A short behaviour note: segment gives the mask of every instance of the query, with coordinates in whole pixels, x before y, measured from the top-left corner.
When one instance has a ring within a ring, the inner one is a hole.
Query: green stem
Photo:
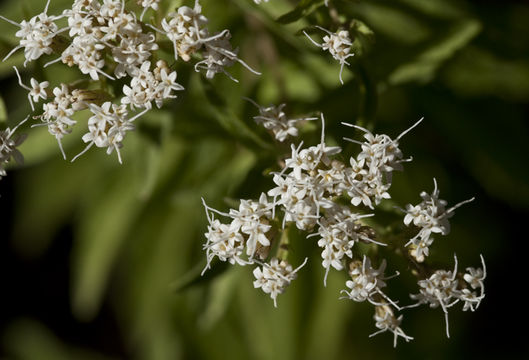
[[[287,260],[288,256],[289,245],[290,243],[288,235],[289,230],[289,226],[288,228],[283,229],[278,247],[277,249],[276,256],[279,260]]]

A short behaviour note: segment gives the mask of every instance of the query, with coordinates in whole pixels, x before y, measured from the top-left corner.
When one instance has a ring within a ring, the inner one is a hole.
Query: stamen
[[[94,142],[92,141],[86,146],[84,150],[83,150],[70,161],[73,162],[78,158],[88,151],[94,144]],[[67,158],[65,157],[64,157],[65,159]]]
[[[414,124],[409,128],[402,132],[396,139],[397,142],[405,135],[410,131],[421,123],[424,119],[424,117],[422,117]]]
[[[313,40],[304,30],[303,32],[308,39],[315,45],[321,48],[322,46],[322,45]]]

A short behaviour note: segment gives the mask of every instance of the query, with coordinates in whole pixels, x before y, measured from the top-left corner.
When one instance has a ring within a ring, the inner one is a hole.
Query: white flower
[[[86,35],[92,30],[93,26],[93,18],[85,14],[87,13],[76,11],[71,10],[68,14],[69,37],[73,37],[78,35],[82,36]]]
[[[389,299],[381,290],[387,284],[383,281],[389,278],[384,278],[384,271],[386,266],[386,262],[384,259],[378,269],[372,268],[370,259],[364,255],[362,263],[357,260],[351,263],[349,272],[351,279],[346,282],[346,286],[351,290],[340,290],[347,295],[341,298],[350,299],[357,302],[362,302],[366,300],[375,305],[380,305],[380,303],[374,300],[373,297],[376,293],[381,296],[397,308],[396,303]]]
[[[358,219],[371,216],[374,214],[362,215],[352,213],[349,208],[335,204],[332,208],[326,209],[326,215],[320,220],[318,232],[309,236],[319,236],[318,244],[323,250],[321,255],[323,259],[322,266],[326,269],[324,279],[324,286],[326,286],[326,281],[330,266],[337,270],[342,270],[344,267],[343,261],[344,257],[353,258],[352,249],[355,243],[365,236],[359,232],[361,226]]]
[[[103,4],[101,4],[101,5],[98,12],[101,17],[111,18],[117,16],[123,9],[122,2],[118,0],[103,0]]]
[[[93,104],[89,104],[90,111],[94,114],[88,121],[88,126],[89,132],[83,135],[82,139],[85,143],[89,143],[85,149],[71,160],[72,162],[82,155],[94,144],[98,147],[107,147],[107,154],[111,154],[113,150],[116,150],[119,162],[122,163],[121,154],[119,149],[123,146],[122,142],[126,133],[127,132],[135,129],[133,121],[144,114],[149,109],[146,109],[128,120],[127,116],[128,114],[125,105],[117,105],[110,102],[106,102],[100,106]]]
[[[437,233],[443,235],[447,235],[450,231],[450,224],[448,219],[453,216],[455,210],[462,205],[475,200],[473,198],[463,201],[446,210],[447,201],[439,199],[439,192],[435,178],[434,180],[434,189],[431,195],[422,191],[420,195],[423,200],[420,204],[414,206],[409,203],[406,207],[406,215],[404,218],[404,224],[408,226],[412,223],[416,226],[420,228],[419,233],[408,242],[406,246],[411,246],[411,255],[415,257],[417,261],[422,262],[429,252],[428,248],[433,242],[432,233]]]
[[[76,65],[82,73],[90,76],[92,80],[98,80],[100,74],[114,81],[114,78],[106,73],[102,70],[105,65],[105,61],[103,57],[102,51],[106,46],[95,41],[91,35],[75,36],[70,45],[65,49],[61,55],[60,60],[64,63],[70,66]],[[58,59],[44,65],[46,66],[60,59]]]
[[[402,170],[402,162],[410,161],[412,159],[402,159],[403,155],[399,147],[399,142],[401,138],[421,122],[422,118],[419,121],[403,132],[394,140],[387,135],[375,135],[365,128],[353,124],[345,123],[341,124],[358,129],[364,132],[364,141],[362,142],[346,138],[343,139],[361,145],[362,151],[354,158],[350,158],[350,162],[351,168],[347,169],[345,180],[346,185],[344,189],[351,198],[351,203],[356,206],[362,203],[366,206],[373,208],[373,202],[376,206],[384,199],[389,199],[390,195],[388,191],[391,186],[392,174],[393,170]]]
[[[162,31],[173,44],[175,59],[181,58],[185,61],[189,61],[192,55],[198,51],[202,46],[203,42],[208,36],[208,31],[206,26],[208,21],[206,17],[201,14],[201,7],[198,0],[196,0],[195,5],[193,9],[186,6],[182,6],[178,8],[177,13],[169,13],[169,20],[163,19],[161,24],[163,31]]]
[[[32,109],[34,112],[34,102],[38,102],[40,99],[47,100],[47,94],[45,89],[49,86],[49,82],[46,81],[39,83],[36,79],[32,78],[30,80],[31,88],[23,84],[19,73],[17,67],[13,66],[17,76],[18,80],[20,86],[28,91],[28,99],[30,103]]]
[[[379,330],[369,336],[372,337],[380,333],[387,331],[391,331],[394,335],[394,347],[396,347],[397,339],[399,336],[403,338],[408,342],[409,340],[413,340],[413,337],[407,336],[400,327],[402,321],[403,315],[396,318],[393,311],[390,306],[386,305],[380,305],[375,307],[375,312],[374,319],[376,323],[376,327],[381,330]]]
[[[439,270],[435,271],[428,279],[418,281],[418,285],[420,286],[419,293],[410,295],[412,299],[418,300],[417,304],[407,307],[414,307],[423,304],[429,304],[431,308],[441,307],[445,315],[446,331],[447,337],[449,337],[448,308],[452,307],[460,301],[464,302],[463,311],[469,310],[473,311],[478,307],[481,301],[485,297],[484,290],[484,281],[486,274],[485,262],[481,255],[483,269],[466,268],[468,272],[463,277],[465,280],[473,289],[478,288],[482,289],[480,296],[463,286],[457,278],[457,269],[458,263],[457,258],[454,254],[454,259],[455,263],[453,271]]]
[[[480,288],[484,288],[484,280],[486,277],[486,269],[484,260],[482,256],[480,256],[482,262],[483,268],[477,268],[477,269],[470,267],[467,268],[467,273],[464,274],[464,279],[472,288],[473,289]]]
[[[316,120],[317,118],[288,119],[283,109],[287,104],[281,104],[278,106],[271,105],[267,107],[261,106],[249,98],[244,98],[257,107],[259,111],[259,115],[253,117],[257,124],[261,124],[268,130],[270,130],[278,141],[282,142],[289,136],[298,136],[298,129],[296,126],[297,122],[312,120]]]
[[[117,40],[119,39],[118,45],[112,47],[112,52],[113,58],[118,64],[113,73],[118,77],[123,77],[126,73],[132,76],[135,68],[139,67],[147,61],[151,56],[152,51],[159,49],[155,37],[153,33],[146,33],[142,32],[142,27],[137,23],[135,18],[129,14],[123,14],[117,23],[119,27]],[[108,32],[107,35],[113,34]]]
[[[461,293],[460,298],[464,303],[463,312],[469,309],[474,312],[479,306],[482,300],[485,296],[485,290],[484,281],[486,277],[486,267],[484,259],[482,255],[480,255],[481,260],[482,264],[482,268],[474,268],[470,267],[466,268],[467,272],[463,275],[463,279],[468,283],[473,290],[479,289],[480,293],[478,294],[468,289],[463,289]]]
[[[158,10],[160,0],[137,0],[138,5],[144,8],[140,16],[140,19],[141,21],[147,9],[151,8],[154,10]]]
[[[270,240],[267,235],[272,226],[268,224],[272,216],[272,212],[273,204],[268,203],[267,197],[264,193],[260,196],[259,201],[247,200],[241,200],[239,210],[232,209],[227,213],[223,213],[207,206],[203,199],[203,203],[210,225],[210,229],[205,235],[207,240],[204,246],[207,250],[207,256],[208,260],[207,265],[204,271],[208,268],[212,259],[217,255],[223,262],[227,259],[232,263],[236,262],[239,264],[251,264],[256,256],[264,260],[266,257],[270,244]],[[230,226],[218,224],[214,224],[213,212],[232,219]],[[241,240],[237,242],[236,253],[233,253],[233,244],[225,242],[236,238]],[[247,260],[244,260],[240,257],[245,247],[246,249]],[[214,245],[220,243],[222,247],[222,252],[219,252],[219,248]]]
[[[207,263],[205,270],[209,268],[211,262],[216,255],[221,261],[228,261],[232,264],[244,265],[248,263],[240,257],[244,254],[244,247],[245,241],[243,236],[240,232],[238,226],[232,222],[231,224],[223,224],[219,221],[208,215],[208,219],[210,223],[208,226],[208,232],[204,234],[207,240],[206,244],[204,245],[207,255]]]
[[[40,126],[44,125],[48,127],[48,131],[55,136],[64,159],[67,159],[62,144],[62,138],[73,130],[70,128],[77,123],[72,117],[76,109],[83,108],[82,100],[73,95],[74,91],[70,91],[67,85],[61,83],[59,87],[55,87],[52,91],[54,98],[51,102],[45,103],[43,105],[43,113],[39,116],[43,122],[42,124],[34,125],[32,126]]]
[[[274,306],[277,307],[277,302],[276,300],[278,295],[284,292],[285,288],[289,285],[291,281],[295,279],[297,271],[307,263],[307,257],[305,260],[299,267],[293,270],[291,265],[285,260],[280,261],[276,258],[273,258],[269,264],[263,262],[262,267],[258,267],[254,269],[253,274],[256,279],[253,284],[255,288],[260,288],[272,298],[274,302]]]
[[[341,83],[343,84],[342,74],[343,68],[345,64],[350,65],[346,59],[355,55],[351,51],[352,44],[348,30],[340,30],[335,33],[333,33],[319,26],[315,26],[319,29],[328,34],[323,37],[323,44],[316,43],[304,30],[303,32],[312,43],[317,46],[322,48],[323,50],[327,50],[330,52],[334,59],[338,60],[340,64],[340,69],[339,78]]]
[[[202,39],[205,49],[202,53],[202,60],[195,64],[195,71],[200,72],[201,69],[206,69],[206,78],[211,79],[218,73],[224,73],[231,79],[236,82],[238,82],[238,80],[232,77],[224,68],[229,67],[238,62],[251,72],[257,75],[262,75],[252,68],[242,60],[237,57],[238,49],[233,49],[230,42],[231,36],[229,30],[224,30],[206,39]]]
[[[3,60],[5,60],[20,48],[24,48],[25,59],[24,66],[29,62],[37,59],[44,54],[50,54],[54,51],[51,46],[53,39],[58,31],[58,26],[53,22],[60,17],[48,16],[47,12],[50,0],[48,1],[43,12],[33,17],[28,21],[23,20],[21,23],[17,23],[0,15],[0,18],[20,28],[20,30],[14,35],[21,39],[19,45],[14,48]]]
[[[152,63],[145,61],[140,68],[135,68],[132,73],[132,78],[129,86],[124,84],[123,90],[124,96],[121,100],[122,104],[130,105],[131,109],[138,108],[151,109],[153,100],[158,108],[162,107],[163,100],[177,97],[171,93],[176,90],[183,90],[184,88],[176,82],[177,74],[174,70],[172,73],[164,61],[159,60],[151,73],[150,67]]]
[[[16,148],[21,145],[26,138],[26,134],[18,135],[14,137],[13,136],[16,130],[24,123],[28,120],[29,116],[28,116],[12,129],[8,128],[0,132],[0,179],[4,176],[6,176],[6,172],[4,168],[4,165],[9,162],[12,157],[17,163],[22,164],[24,159],[22,153]]]
[[[126,109],[123,105],[119,106],[115,105],[110,102],[106,102],[100,106],[90,103],[89,108],[93,115],[88,120],[88,126],[89,132],[83,136],[83,142],[93,142],[98,147],[108,147],[110,143],[110,130],[113,126],[120,125],[116,123],[124,116],[126,116]]]
[[[270,246],[270,241],[266,234],[271,228],[268,220],[272,218],[272,210],[273,204],[268,203],[266,194],[262,193],[258,201],[246,200],[241,200],[239,210],[230,209],[229,215],[237,226],[240,227],[240,231],[248,236],[246,244],[246,252],[250,259],[254,257],[259,246],[266,247]]]

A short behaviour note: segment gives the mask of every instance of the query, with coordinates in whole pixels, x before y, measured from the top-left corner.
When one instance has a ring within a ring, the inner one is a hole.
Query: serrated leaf
[[[288,24],[296,21],[304,17],[309,15],[322,5],[324,4],[324,0],[301,0],[293,10],[279,17],[276,21],[282,24]]]
[[[442,38],[433,45],[429,46],[418,54],[411,61],[399,66],[389,75],[388,80],[390,84],[395,85],[413,81],[425,83],[431,80],[435,75],[438,69],[445,61],[449,59],[459,50],[469,43],[481,30],[481,24],[476,20],[464,20],[452,26]]]

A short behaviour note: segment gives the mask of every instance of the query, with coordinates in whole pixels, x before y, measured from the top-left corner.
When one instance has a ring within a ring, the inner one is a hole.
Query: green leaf
[[[372,28],[378,36],[382,35],[394,41],[405,44],[416,44],[427,39],[430,33],[428,23],[419,19],[405,9],[398,8],[398,3],[392,2],[385,4],[378,2],[368,1],[370,2],[358,2],[354,7],[355,18],[358,17],[362,19]]]
[[[293,10],[279,17],[276,21],[282,24],[288,24],[296,21],[303,17],[308,16],[323,4],[324,4],[324,0],[301,0]]]
[[[20,319],[8,326],[3,336],[5,347],[5,354],[9,354],[9,358],[13,358],[21,360],[43,359],[44,360],[66,360],[70,359],[89,360],[101,360],[110,358],[90,350],[70,346],[64,343],[49,329],[43,325],[33,320],[25,319]]]
[[[457,6],[455,1],[439,0],[430,0],[426,1],[422,0],[399,0],[399,2],[403,3],[410,7],[418,10],[428,15],[440,18],[455,18],[460,17],[464,15],[464,11],[459,7]]]
[[[0,95],[0,124],[5,124],[7,120],[7,110],[3,99]]]
[[[271,145],[265,141],[244,122],[228,105],[225,99],[221,96],[221,92],[214,88],[210,82],[201,79],[200,81],[209,106],[203,107],[203,108],[208,114],[208,115],[217,120],[219,124],[233,136],[252,148],[270,148]]]
[[[529,61],[526,59],[506,59],[496,55],[487,50],[475,47],[469,47],[461,52],[443,71],[441,76],[444,83],[459,94],[465,96],[495,96],[521,102],[529,100]]]
[[[355,54],[355,59],[365,54],[369,51],[373,44],[375,40],[375,34],[371,28],[361,21],[356,19],[351,22],[351,26],[349,31],[353,40],[351,48],[351,52]]]
[[[105,288],[114,263],[119,254],[120,248],[127,238],[128,234],[136,219],[142,204],[137,200],[137,187],[135,182],[131,180],[133,174],[127,174],[125,169],[114,174],[113,178],[107,174],[96,181],[97,187],[86,193],[86,205],[80,214],[76,240],[73,251],[72,276],[72,301],[73,311],[78,318],[86,320],[93,318],[97,313],[101,304]]]
[[[204,329],[211,329],[222,317],[225,314],[235,295],[234,289],[236,288],[238,279],[240,278],[241,270],[245,271],[246,269],[237,268],[233,266],[225,266],[231,270],[225,272],[223,275],[218,277],[211,285],[209,291],[206,306],[199,319],[199,325]]]
[[[211,281],[213,279],[222,274],[228,269],[230,264],[226,262],[222,262],[215,259],[211,265],[211,268],[209,269],[202,276],[201,274],[204,269],[207,263],[204,261],[198,263],[190,270],[179,279],[174,282],[170,285],[170,289],[175,292],[180,292],[185,290],[193,286],[207,282]]]
[[[91,183],[94,173],[94,169],[97,165],[92,158],[87,158],[81,166],[76,166],[64,161],[60,158],[53,161],[48,161],[45,166],[33,167],[23,172],[24,176],[20,176],[20,181],[16,188],[16,213],[13,231],[16,241],[14,245],[20,253],[27,257],[33,258],[42,255],[53,240],[59,228],[67,221],[71,220],[72,210],[78,202],[81,188]],[[31,219],[32,226],[27,225],[27,218]]]
[[[308,360],[313,359],[335,359],[339,358],[340,348],[340,344],[342,340],[342,334],[346,333],[347,322],[356,305],[349,301],[339,301],[337,295],[343,287],[344,282],[344,278],[343,274],[332,271],[329,274],[326,288],[321,285],[313,287],[312,311],[308,315],[309,326],[305,327],[306,335],[306,342],[307,346],[304,358]],[[323,279],[323,271],[318,271],[320,276],[319,280]],[[320,330],[325,328],[325,332]]]
[[[389,76],[388,80],[390,84],[395,85],[413,81],[423,83],[425,83],[433,79],[439,67],[459,50],[465,46],[480,32],[482,27],[479,21],[470,19],[472,20],[464,20],[452,26],[441,39],[433,45],[429,46],[424,50],[420,52],[410,61],[397,67]]]

